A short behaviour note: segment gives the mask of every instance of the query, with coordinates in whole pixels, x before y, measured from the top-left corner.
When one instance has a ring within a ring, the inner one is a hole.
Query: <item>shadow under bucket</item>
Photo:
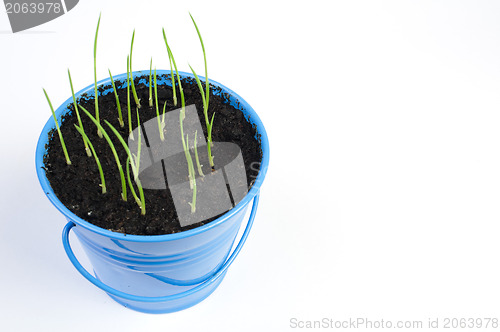
[[[228,268],[237,256],[245,242],[253,224],[259,200],[259,190],[265,176],[269,162],[269,149],[267,136],[263,125],[251,106],[235,93],[217,82],[211,81],[212,85],[220,87],[222,93],[227,93],[230,97],[230,103],[240,109],[251,123],[255,124],[260,141],[263,155],[259,173],[252,187],[241,201],[233,208],[217,219],[200,227],[179,233],[153,236],[127,235],[100,228],[78,217],[62,204],[54,193],[46,176],[43,161],[48,141],[48,134],[55,126],[53,119],[49,119],[40,136],[36,150],[36,170],[41,185],[48,198],[61,213],[67,218],[68,222],[63,231],[62,237],[64,248],[70,260],[77,270],[88,280],[107,293],[117,302],[127,307],[138,311],[150,313],[164,313],[178,311],[197,304],[211,294],[223,280]],[[69,242],[69,234],[72,229],[75,233],[92,265],[95,276],[85,270],[74,255]],[[242,222],[251,203],[252,205],[249,220],[239,241],[232,252],[231,251]],[[64,113],[69,111],[67,106],[73,102],[71,97],[55,111],[59,122]],[[75,94],[77,98],[85,93],[91,97],[95,93],[93,84]],[[110,79],[99,81],[98,86],[106,86],[110,84]],[[116,76],[115,80],[126,81],[126,74]],[[158,75],[169,74],[170,71],[158,71]],[[194,77],[187,73],[180,73],[182,77]],[[133,74],[137,77],[145,74],[139,71]],[[161,84],[170,85],[168,80],[162,80]],[[106,90],[100,93],[105,94],[111,92]]]

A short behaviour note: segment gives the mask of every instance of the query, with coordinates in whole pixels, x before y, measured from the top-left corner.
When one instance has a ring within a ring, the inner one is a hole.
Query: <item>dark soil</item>
[[[84,113],[80,113],[86,133],[93,144],[102,165],[106,181],[107,193],[101,194],[99,173],[94,158],[89,158],[86,154],[81,136],[73,126],[78,123],[73,104],[67,106],[70,111],[62,118],[61,129],[72,164],[67,166],[57,132],[53,129],[49,134],[49,142],[44,160],[47,177],[56,195],[65,206],[79,217],[99,227],[120,233],[140,235],[155,235],[175,233],[198,227],[217,218],[213,217],[202,222],[185,227],[180,226],[170,190],[158,190],[144,189],[147,213],[142,215],[129,190],[127,203],[121,199],[121,179],[111,149],[105,140],[98,137],[96,127]],[[249,122],[238,108],[230,105],[228,97],[215,87],[211,87],[209,118],[216,112],[212,136],[214,142],[231,142],[237,144],[241,149],[245,165],[248,187],[250,189],[259,171],[262,152],[259,138],[254,125]],[[125,125],[122,129],[119,124],[115,97],[112,92],[98,98],[101,123],[105,119],[118,129],[126,142],[128,137],[127,98],[126,84],[116,82]],[[142,124],[156,116],[156,107],[148,107],[149,87],[139,82],[142,77],[135,77],[136,90],[141,102],[140,115]],[[202,99],[195,81],[191,79],[183,79],[182,83],[187,105],[195,104],[200,118],[204,119]],[[171,86],[158,86],[158,98],[161,112],[165,101],[167,101],[167,111],[180,108],[173,105]],[[112,132],[108,130],[109,135],[113,141],[123,166],[128,155]],[[84,95],[77,101],[92,114],[94,113],[94,97]],[[137,127],[137,120],[134,113],[135,103],[131,92],[133,128]],[[207,133],[204,120],[202,124],[205,137]],[[214,158],[216,168],[223,165],[217,165],[218,158]],[[176,91],[180,104],[179,90]],[[100,91],[110,88],[102,87]]]

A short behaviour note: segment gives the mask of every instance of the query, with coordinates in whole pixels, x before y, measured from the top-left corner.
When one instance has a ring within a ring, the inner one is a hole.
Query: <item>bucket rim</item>
[[[262,152],[262,158],[259,172],[251,188],[243,199],[234,207],[218,218],[204,225],[188,230],[177,233],[157,235],[137,235],[114,232],[97,226],[79,217],[67,208],[57,197],[51,187],[45,173],[43,159],[46,152],[45,144],[48,144],[48,133],[56,126],[51,115],[43,128],[39,137],[35,154],[35,165],[38,179],[45,194],[53,205],[69,220],[76,224],[90,231],[112,239],[123,240],[134,242],[159,242],[172,241],[197,235],[205,232],[224,223],[249,205],[259,191],[266,175],[269,163],[269,144],[267,134],[261,121],[254,109],[243,98],[233,91],[217,81],[211,80],[209,83],[221,88],[223,92],[227,93],[239,101],[240,107],[250,122],[256,126],[257,132],[260,136],[260,141]],[[66,114],[68,110],[68,105],[74,103],[71,95],[67,100],[62,103],[55,111],[57,117],[60,124],[62,115]],[[77,98],[84,94],[94,96],[94,83],[75,93],[75,97]],[[111,84],[110,77],[97,82],[97,87]],[[133,71],[134,76],[148,75],[149,70]],[[181,78],[194,78],[194,75],[190,73],[179,71]],[[123,73],[113,77],[115,81],[120,80],[126,80],[127,73]],[[157,70],[157,75],[170,74],[170,70]],[[202,76],[199,76],[200,80],[206,79]]]

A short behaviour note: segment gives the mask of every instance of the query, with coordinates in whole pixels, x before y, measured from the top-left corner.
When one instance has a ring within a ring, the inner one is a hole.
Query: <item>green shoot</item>
[[[164,103],[164,104],[162,116],[161,125],[161,130],[162,132],[165,127],[166,125],[165,122],[165,117],[167,102]]]
[[[132,90],[134,98],[137,108],[141,108],[140,101],[140,100],[137,95],[136,91],[135,86],[132,69],[132,56],[133,46],[135,34],[135,29],[134,29],[131,42],[130,55],[130,75],[132,87]]]
[[[188,155],[188,160],[187,158],[188,164],[189,179],[193,182],[191,187],[193,188],[195,184],[195,179],[196,175],[194,169],[191,155],[190,151],[189,142],[189,138],[187,133],[186,138],[186,143]]]
[[[135,165],[131,162],[130,162],[136,183],[140,194],[140,198],[141,204],[140,203],[141,210],[141,214],[145,215],[145,200],[141,183],[138,176],[138,169],[136,169],[136,165]],[[104,120],[105,122],[113,132],[120,142],[127,153],[128,155],[128,159],[131,161],[133,157],[127,144],[121,136],[121,135],[108,121]],[[140,158],[140,155],[137,157]],[[140,126],[139,129],[140,131]],[[140,133],[139,136],[140,138]]]
[[[180,125],[182,143],[185,154],[186,159],[188,166],[188,175],[190,184],[190,188],[193,189],[195,182],[195,176],[194,169],[192,166],[192,159],[189,150],[189,145],[188,136],[186,136],[186,141],[184,137],[182,113],[180,113],[180,121],[181,127]]]
[[[170,57],[170,53],[169,55],[170,73],[172,85],[173,94],[173,98],[174,106],[177,106],[176,86],[175,85],[175,76],[173,75],[172,68],[172,60]]]
[[[152,56],[151,58],[150,64],[149,81],[149,106],[151,107],[153,106],[152,91]]]
[[[139,207],[141,207],[141,201],[139,197],[138,197],[136,193],[133,185],[131,180],[130,171],[130,167],[131,163],[130,161],[130,157],[127,157],[126,166],[127,179],[131,193]]]
[[[213,157],[211,153],[211,148],[213,145],[211,138],[212,132],[213,116],[211,122],[209,123],[208,111],[209,105],[209,85],[210,87],[207,70],[207,65],[206,54],[202,37],[197,25],[192,15],[189,13],[198,35],[202,49],[204,58],[205,76],[205,97],[201,99],[203,99],[204,114],[206,122],[207,130],[207,149],[211,168],[214,169]],[[204,92],[200,81],[198,77],[192,68],[191,69],[195,77],[202,95],[203,97]]]
[[[172,61],[173,57],[171,57],[171,52],[169,51],[169,47],[167,41],[165,33],[164,28],[162,28],[163,35],[165,43],[166,44],[169,58],[170,72],[171,81],[173,92],[173,98],[174,106],[177,106],[176,87],[175,84],[175,76],[172,69]]]
[[[145,199],[143,190],[142,185],[139,179],[140,162],[141,150],[141,124],[138,109],[136,109],[138,126],[138,149],[137,154],[138,155],[134,156],[136,160],[136,173],[134,179],[138,187],[140,196],[140,202],[141,212],[144,216],[145,212],[146,214]]]
[[[215,114],[214,112],[210,123],[210,129],[208,132],[208,137],[207,139],[209,143],[206,145],[210,146],[208,147],[209,159],[210,164],[213,171],[215,170],[214,167],[214,157],[215,156],[211,155],[211,147],[210,147],[212,144],[212,131]]]
[[[196,176],[192,160],[191,154],[189,150],[189,144],[188,135],[186,135],[186,142],[188,150],[188,166],[189,176],[192,181],[192,185],[191,188],[193,192],[192,197],[192,202],[188,202],[188,203],[191,207],[191,214],[195,213],[196,209],[196,197],[197,191]],[[195,140],[196,142],[196,137]]]
[[[212,143],[212,129],[213,121],[215,113],[213,114],[211,123],[208,120],[208,105],[206,97],[204,94],[201,82],[198,76],[192,67],[189,65],[190,68],[192,72],[195,77],[197,84],[201,93],[204,110],[205,120],[206,120],[207,132],[207,149],[210,165],[212,169],[214,169],[214,165],[213,158],[211,151]]]
[[[196,204],[197,188],[196,181],[195,179],[194,184],[192,198],[192,202],[188,202],[188,203],[191,207],[191,212],[193,215],[196,211]]]
[[[160,118],[159,109],[158,99],[157,88],[157,78],[156,69],[155,67],[154,74],[154,86],[155,102],[157,118],[158,125],[160,136],[161,141],[164,141],[164,135],[162,125]]]
[[[191,157],[189,150],[189,147],[184,138],[183,125],[183,121],[185,117],[185,100],[181,82],[179,73],[173,55],[169,46],[167,40],[164,29],[163,30],[163,35],[168,54],[170,59],[171,59],[174,66],[177,79],[181,96],[181,103],[182,107],[181,111],[179,115],[179,119],[181,136],[183,147],[188,165],[189,176],[190,184],[190,188],[196,191],[195,188],[196,185],[194,169]],[[192,213],[195,206],[196,196],[194,196],[192,208]]]
[[[74,91],[71,76],[70,71],[68,68],[68,73],[71,90],[72,94],[73,102],[79,125],[79,127],[83,130],[84,130],[83,127],[78,109],[78,108]],[[88,146],[87,142],[83,137],[84,147],[85,145],[85,150],[88,156],[90,157],[93,155],[92,154]]]
[[[124,124],[122,114],[121,107],[119,99],[115,85],[113,77],[109,69],[108,70],[115,97],[118,111],[119,116],[118,120],[119,120],[120,127],[124,127]]]
[[[193,190],[192,202],[188,202],[188,203],[191,207],[191,212],[193,215],[196,211],[196,203],[197,189],[196,182],[195,182]]]
[[[120,175],[122,186],[122,200],[127,201],[127,188],[124,174],[122,166],[118,155],[113,143],[110,138],[109,136],[99,122],[84,108],[80,105],[80,107],[94,123],[99,129],[103,135],[111,149],[115,159]]]
[[[71,162],[66,148],[62,134],[58,123],[57,118],[54,111],[52,104],[47,94],[44,88],[43,90],[45,95],[51,109],[52,115],[54,119],[58,133],[63,151],[66,159],[66,163],[71,166]]]
[[[134,140],[133,133],[131,117],[131,113],[130,96],[130,63],[129,56],[127,56],[127,108],[128,114],[129,134],[132,140],[133,138]]]
[[[201,177],[205,177],[204,176],[202,169],[202,165],[200,163],[198,155],[197,146],[197,131],[195,131],[194,145],[195,155],[195,159],[197,166],[198,172]]]
[[[189,13],[190,16],[196,29],[202,48],[204,57],[205,71],[205,81],[206,95],[205,100],[206,98],[206,106],[208,110],[209,100],[209,81],[208,77],[207,68],[206,54],[203,41],[199,30],[195,21],[191,14]]]
[[[106,194],[106,187],[104,175],[100,161],[93,146],[88,137],[85,133],[82,127],[80,127],[75,124],[74,126],[81,135],[85,142],[87,143],[91,150],[95,160],[100,173],[101,183],[100,185],[102,189],[102,194]]]
[[[180,78],[175,61],[175,60],[172,53],[167,41],[166,35],[164,29],[162,29],[163,33],[164,40],[167,50],[170,59],[174,66],[177,79],[181,96],[182,113],[184,112],[185,104],[184,94],[183,91],[181,83]],[[174,104],[177,105],[177,100],[174,96]],[[173,84],[174,95],[175,97],[175,84]],[[172,79],[173,82],[173,77],[171,73]]]
[[[196,81],[201,93],[202,101],[204,109],[204,114],[205,112],[205,110],[209,108],[207,107],[206,106],[206,99],[201,82],[198,76],[192,67],[188,64],[192,72],[195,77]],[[205,115],[206,123],[208,123],[208,117],[209,116]]]
[[[137,182],[138,178],[138,174],[140,167],[141,146],[141,137],[142,139],[141,130],[141,125],[139,113],[137,108],[136,110],[137,115],[138,131],[138,136],[139,134],[138,143],[138,149],[137,154],[138,155],[134,156],[136,160],[136,168],[137,172],[135,175],[135,179]]]
[[[94,54],[93,52],[94,58],[94,79],[95,87],[94,85],[95,99],[95,113],[97,121],[100,122],[99,117],[98,96],[97,85],[96,64],[96,59],[97,41],[99,28],[100,24],[101,15],[100,13],[96,30],[94,44]],[[98,135],[101,139],[102,137],[102,133],[101,133],[98,128]]]

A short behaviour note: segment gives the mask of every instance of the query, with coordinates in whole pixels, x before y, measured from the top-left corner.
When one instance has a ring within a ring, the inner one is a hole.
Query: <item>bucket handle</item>
[[[239,253],[248,236],[254,221],[259,201],[259,194],[258,192],[253,201],[253,204],[249,220],[238,244],[232,253],[218,271],[208,279],[195,287],[186,291],[179,293],[166,296],[154,297],[148,297],[129,294],[115,289],[105,284],[89,273],[80,263],[73,252],[69,240],[69,236],[70,230],[76,225],[72,222],[68,222],[64,228],[62,234],[62,242],[67,255],[73,265],[83,277],[99,288],[107,293],[126,300],[142,302],[165,302],[182,298],[197,292],[208,286],[214,282],[225,273]]]

